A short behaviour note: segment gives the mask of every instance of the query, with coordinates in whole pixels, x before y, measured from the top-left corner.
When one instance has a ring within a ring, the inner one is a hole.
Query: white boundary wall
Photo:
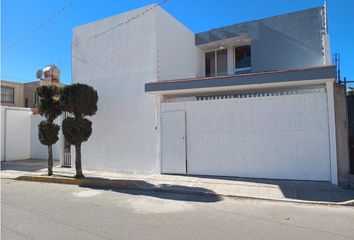
[[[1,161],[8,160],[30,159],[30,154],[31,146],[30,142],[31,134],[31,117],[32,113],[31,109],[11,107],[5,107],[1,106]]]
[[[39,115],[32,115],[31,109],[27,108],[9,107],[1,106],[1,161],[20,160],[34,158],[32,159],[47,159],[47,147],[39,142],[38,135],[38,125],[44,118]],[[60,138],[53,148],[53,158],[60,160],[60,142]],[[61,122],[59,117],[56,122],[58,124]]]

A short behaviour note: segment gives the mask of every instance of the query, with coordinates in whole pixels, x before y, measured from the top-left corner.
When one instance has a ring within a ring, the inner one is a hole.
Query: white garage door
[[[232,98],[222,99],[166,103],[162,104],[162,110],[182,110],[186,111],[187,173],[192,174],[248,177],[263,178],[291,179],[312,180],[330,180],[330,167],[327,98],[325,89],[311,89],[307,90],[290,91],[267,94],[253,94],[244,97],[239,95]]]

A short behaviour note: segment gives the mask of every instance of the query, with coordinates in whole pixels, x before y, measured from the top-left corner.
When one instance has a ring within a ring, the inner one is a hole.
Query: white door
[[[328,129],[327,96],[324,89],[312,89],[265,94],[251,94],[246,97],[195,101],[171,103],[164,104],[162,110],[185,109],[186,113],[187,151],[187,168],[189,174],[213,175],[264,178],[312,180],[330,180],[329,134]]]
[[[167,173],[186,174],[186,153],[185,130],[185,111],[174,111],[172,112],[163,112],[161,117],[162,131],[162,140],[161,144],[162,150],[162,156],[161,169],[162,173]]]

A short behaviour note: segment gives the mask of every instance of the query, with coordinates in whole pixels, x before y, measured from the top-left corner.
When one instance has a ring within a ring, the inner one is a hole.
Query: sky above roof
[[[65,83],[71,83],[71,44],[73,27],[91,22],[150,4],[160,2],[149,0],[131,0],[127,1],[119,0],[38,0],[34,1],[22,0],[1,0],[1,79],[23,82],[35,81],[35,74],[37,69],[42,68],[49,64],[55,64],[62,70],[61,81]],[[169,0],[161,6],[182,23],[194,32],[200,32],[223,26],[272,16],[319,6],[323,5],[323,0],[250,0],[246,1],[238,0],[205,0],[201,1],[181,0]],[[352,30],[354,22],[354,0],[328,0],[327,2],[331,48],[331,53],[340,53],[341,63],[341,76],[354,81],[354,63],[353,59],[354,51],[354,31]],[[16,45],[10,48],[18,39],[24,39]],[[56,11],[64,8],[57,16]],[[34,33],[26,34],[35,29]],[[52,19],[45,23],[48,18]],[[118,27],[115,31],[119,31]]]

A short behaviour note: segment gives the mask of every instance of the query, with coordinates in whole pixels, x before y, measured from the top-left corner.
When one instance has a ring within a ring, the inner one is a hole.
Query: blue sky
[[[72,28],[76,26],[114,15],[159,1],[145,0],[74,0],[74,2],[59,15],[38,31],[31,35],[15,47],[1,54],[1,79],[23,82],[34,81],[36,70],[52,63],[60,67],[62,73],[61,80],[65,83],[71,83],[71,48]],[[323,0],[250,0],[246,1],[240,0],[169,0],[162,7],[169,12],[185,25],[195,32],[205,31],[209,29],[245,21],[262,18],[323,5]],[[36,27],[68,2],[68,0],[1,0],[1,50],[5,49],[23,35]],[[354,66],[353,62],[354,50],[354,0],[327,0],[329,27],[332,53],[338,52],[341,56],[341,75],[354,80]]]

